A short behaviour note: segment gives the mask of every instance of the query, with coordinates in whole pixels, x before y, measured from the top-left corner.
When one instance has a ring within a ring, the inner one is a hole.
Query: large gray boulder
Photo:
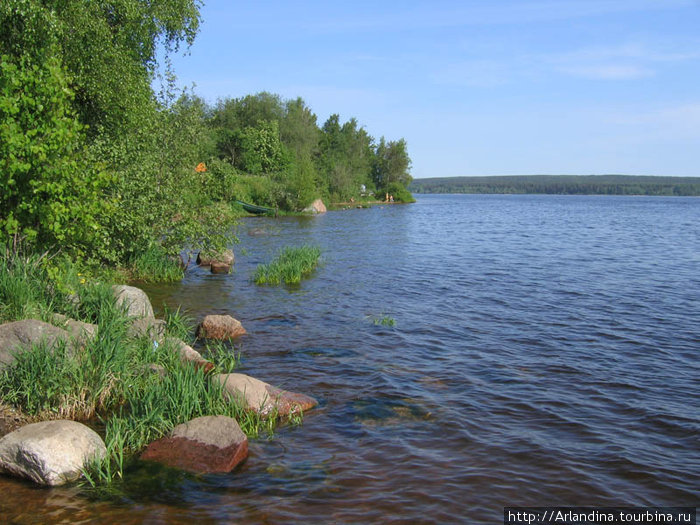
[[[55,313],[52,317],[51,321],[57,326],[66,330],[78,343],[82,345],[95,338],[97,335],[98,325],[75,320],[68,317],[62,314]]]
[[[146,317],[134,320],[132,324],[128,327],[127,333],[130,337],[137,338],[145,337],[152,341],[157,341],[158,343],[162,343],[164,339],[166,331],[166,324],[165,320]]]
[[[247,375],[238,373],[230,373],[228,374],[216,374],[211,380],[223,386],[225,395],[228,399],[238,403],[245,408],[263,415],[269,415],[275,412],[281,416],[286,416],[305,411],[319,404],[314,398],[303,394],[282,390],[267,383]]]
[[[72,351],[71,336],[67,331],[39,320],[29,319],[0,325],[0,370],[6,368],[14,363],[16,355],[28,350],[34,345],[43,343],[50,349],[61,343],[65,343],[69,351]]]
[[[127,313],[130,317],[143,318],[153,318],[154,314],[152,306],[148,297],[144,291],[136,287],[125,285],[114,285],[112,288],[118,306],[125,306]]]
[[[92,459],[102,459],[106,454],[106,447],[99,435],[85,425],[72,421],[60,420],[58,421],[48,421],[26,425],[0,439],[0,472],[3,472],[30,479],[39,484],[55,486],[76,480],[82,475],[82,471]]]
[[[175,427],[169,436],[158,440],[150,444],[142,454],[140,459],[160,462],[168,466],[198,473],[229,472],[248,457],[248,441],[236,420],[225,416],[203,416]]]

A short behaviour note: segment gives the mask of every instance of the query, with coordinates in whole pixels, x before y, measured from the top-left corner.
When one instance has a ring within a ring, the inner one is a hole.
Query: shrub
[[[87,247],[94,244],[101,188],[107,183],[108,177],[96,167],[87,164],[83,134],[84,128],[77,120],[71,108],[73,94],[69,89],[65,71],[56,57],[49,58],[39,65],[26,56],[16,59],[6,55],[0,55],[0,231],[7,235],[20,234],[42,247],[60,244],[67,250],[83,254]]]
[[[399,182],[391,182],[387,187],[387,193],[394,196],[394,202],[410,203],[415,202],[415,199],[405,186]]]

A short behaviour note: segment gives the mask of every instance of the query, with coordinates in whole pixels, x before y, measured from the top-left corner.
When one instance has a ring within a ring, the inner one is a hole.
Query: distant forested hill
[[[410,184],[410,191],[414,193],[483,193],[504,194],[583,194],[628,195],[681,196],[700,196],[700,177],[669,177],[647,176],[606,175],[572,176],[568,175],[528,175],[522,176],[449,177],[416,179]]]

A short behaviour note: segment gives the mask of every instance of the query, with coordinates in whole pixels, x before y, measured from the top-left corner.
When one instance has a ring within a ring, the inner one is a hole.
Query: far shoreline
[[[624,195],[647,196],[700,196],[700,177],[645,176],[623,175],[516,175],[512,176],[444,177],[414,179],[408,189],[415,194],[536,194],[559,195]]]

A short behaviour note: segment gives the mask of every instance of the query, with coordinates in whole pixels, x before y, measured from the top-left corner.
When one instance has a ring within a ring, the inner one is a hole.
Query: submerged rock
[[[203,338],[224,340],[234,338],[243,335],[247,333],[240,322],[236,319],[229,315],[207,315],[198,326],[196,336]]]
[[[217,262],[212,260],[210,267],[211,273],[216,274],[227,274],[231,272],[231,266],[225,263]]]
[[[303,394],[282,390],[260,380],[244,374],[237,373],[219,374],[211,379],[222,385],[226,396],[230,399],[253,411],[257,412],[263,415],[270,415],[276,411],[280,416],[285,416],[310,409],[319,403],[313,398]]]
[[[72,352],[71,334],[67,331],[39,320],[27,319],[0,325],[0,370],[12,365],[15,361],[15,356],[30,349],[34,345],[44,343],[50,350],[58,344],[65,344],[68,350]]]
[[[203,416],[175,427],[169,436],[158,440],[150,444],[142,454],[140,459],[160,462],[168,466],[197,473],[229,472],[248,457],[248,440],[235,419],[224,416]]]
[[[234,254],[232,250],[229,249],[222,252],[216,253],[200,252],[197,257],[196,263],[202,266],[206,266],[210,265],[214,262],[224,264],[229,266],[233,266],[235,258]]]
[[[0,471],[31,479],[38,484],[55,486],[76,480],[82,475],[82,471],[91,460],[105,457],[106,448],[101,438],[91,429],[77,422],[64,420],[28,424],[0,439]]]
[[[143,318],[154,318],[153,308],[147,295],[144,291],[136,287],[125,285],[114,285],[112,288],[118,306],[125,306],[127,313],[130,317]]]

